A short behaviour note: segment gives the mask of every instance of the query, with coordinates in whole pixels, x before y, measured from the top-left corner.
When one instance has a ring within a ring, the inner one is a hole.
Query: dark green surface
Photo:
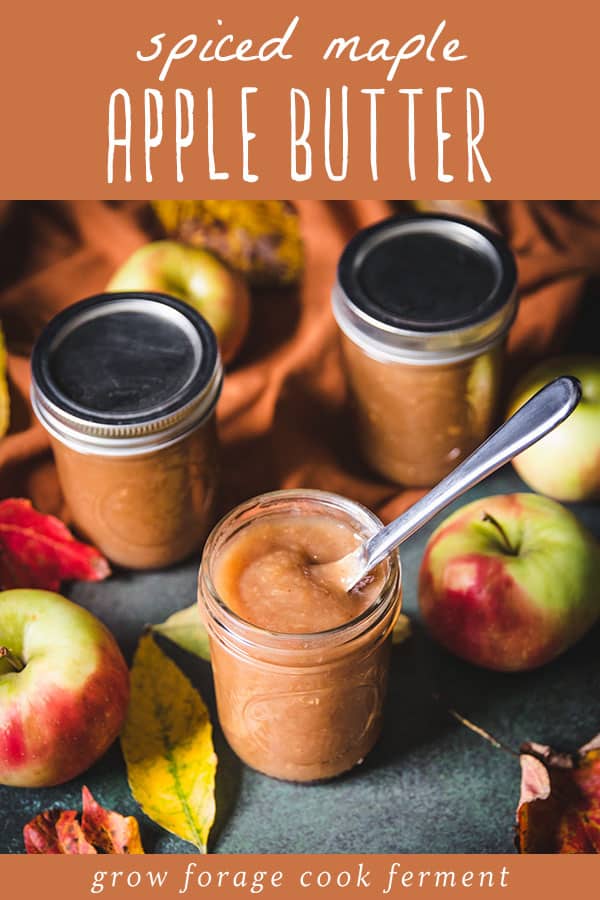
[[[438,691],[451,704],[516,748],[526,738],[573,749],[600,731],[600,667],[598,663],[599,628],[557,662],[527,675],[501,675],[476,669],[453,658],[432,644],[416,622],[416,577],[423,548],[435,522],[402,549],[406,610],[415,623],[414,637],[394,651],[384,735],[366,762],[349,775],[326,784],[305,786],[277,782],[243,767],[216,735],[220,763],[218,775],[218,817],[210,847],[217,852],[457,852],[511,851],[513,844],[513,818],[519,790],[519,766],[516,758],[495,749],[447,717],[431,696]],[[194,600],[197,565],[191,562],[170,571],[150,574],[118,574],[103,584],[75,584],[70,596],[99,616],[118,636],[129,658],[144,622],[157,622]],[[116,747],[81,779],[48,791],[0,788],[0,852],[22,852],[21,827],[37,812],[53,804],[80,807],[80,785],[86,782],[101,803],[125,813],[138,813],[128,789],[122,760]],[[192,848],[142,818],[143,838],[148,852],[192,852]],[[467,495],[457,506],[475,497],[524,489],[512,470],[506,469]],[[176,649],[172,654],[212,703],[209,666]],[[599,535],[600,509],[581,505],[575,511]]]

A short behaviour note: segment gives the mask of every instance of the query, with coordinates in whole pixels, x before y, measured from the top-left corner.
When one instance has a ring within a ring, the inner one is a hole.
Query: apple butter
[[[217,440],[214,412],[222,381],[222,370],[215,337],[205,320],[189,306],[165,295],[142,293],[114,293],[90,298],[65,309],[46,326],[34,348],[32,359],[32,400],[34,411],[50,435],[61,486],[77,529],[117,564],[136,569],[158,568],[180,561],[201,546],[212,523],[217,480]]]
[[[278,491],[247,502],[230,513],[212,532],[204,551],[199,578],[199,604],[209,635],[219,717],[225,736],[237,754],[251,767],[276,778],[301,782],[326,779],[346,771],[364,759],[379,735],[389,662],[391,635],[401,604],[399,564],[396,554],[379,566],[371,576],[349,593],[321,580],[314,564],[338,560],[381,527],[380,521],[363,507],[325,491]]]
[[[338,266],[338,280],[332,295],[333,310],[340,329],[343,356],[357,428],[357,440],[365,459],[374,470],[390,480],[409,486],[431,486],[444,477],[492,431],[499,394],[506,335],[516,313],[516,267],[510,249],[497,233],[479,224],[447,216],[423,215],[410,217],[394,217],[358,233],[346,247]]]

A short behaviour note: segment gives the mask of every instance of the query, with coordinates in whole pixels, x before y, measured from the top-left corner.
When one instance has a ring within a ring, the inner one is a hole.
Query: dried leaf
[[[92,581],[104,580],[110,573],[108,562],[96,549],[76,540],[66,526],[57,518],[37,512],[27,499],[7,499],[0,502],[0,588],[4,589],[21,587],[58,590],[62,581],[73,579]]]
[[[84,786],[82,790],[83,809],[82,816],[82,824],[83,832],[91,843],[103,853],[130,854],[144,854],[137,820],[131,816],[125,817],[113,811],[104,809],[94,798],[88,788]]]
[[[259,201],[235,200],[160,200],[152,202],[154,212],[168,235],[189,244],[206,248],[221,257],[234,269],[246,276],[252,285],[279,287],[296,283],[302,275],[304,260],[304,251],[299,218],[295,207],[288,201],[275,200]]]
[[[61,853],[73,855],[90,854],[96,854],[98,850],[87,840],[75,810],[62,811],[56,823],[56,830],[57,842]]]
[[[521,766],[521,792],[516,814],[517,828],[515,843],[520,853],[600,853],[600,733],[574,754],[560,753],[545,745],[534,743],[524,743],[519,753],[454,710],[448,709],[449,714],[493,746],[519,757]]]
[[[208,635],[200,617],[197,604],[194,604],[173,614],[162,623],[152,626],[153,630],[189,652],[205,660],[210,659],[210,651]]]
[[[0,438],[4,436],[8,430],[10,419],[10,401],[7,378],[7,356],[4,335],[0,326]]]
[[[143,854],[138,823],[134,817],[124,817],[117,813],[105,809],[96,802],[88,788],[84,786],[82,790],[83,812],[80,824],[76,810],[53,809],[41,813],[25,826],[23,831],[26,853],[31,854],[62,854],[75,855],[104,853],[109,854]]]
[[[58,837],[56,831],[56,824],[61,814],[61,810],[47,810],[38,815],[24,827],[23,833],[26,853],[31,854],[59,854],[63,852],[59,847]]]
[[[547,746],[536,744],[524,744],[521,753],[521,795],[517,813],[517,847],[521,853],[600,853],[600,758],[599,737],[573,755],[557,753]]]
[[[146,814],[165,829],[194,844],[204,853],[215,813],[214,785],[217,761],[212,742],[212,729],[207,709],[199,694],[179,669],[158,647],[150,632],[140,639],[131,671],[131,701],[121,740],[132,793]]]

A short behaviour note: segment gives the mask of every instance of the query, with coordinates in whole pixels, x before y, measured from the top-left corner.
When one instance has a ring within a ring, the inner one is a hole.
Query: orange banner
[[[328,898],[397,900],[412,895],[424,900],[450,895],[454,897],[527,898],[543,896],[548,900],[558,899],[573,891],[575,883],[583,887],[595,883],[600,873],[598,857],[547,856],[523,857],[504,855],[426,855],[378,856],[332,855],[312,856],[290,855],[228,855],[197,857],[175,855],[163,857],[73,857],[67,861],[49,857],[1,857],[3,891],[8,895],[9,885],[22,897],[31,898],[42,892],[47,893],[48,885],[60,883],[61,900],[80,900],[84,896],[97,896],[105,900],[125,900],[131,898],[219,898],[226,899],[259,896],[268,900],[279,897],[301,900]]]
[[[2,58],[3,161],[0,190],[3,197],[46,198],[198,196],[413,197],[421,196],[503,198],[593,197],[600,185],[594,73],[598,10],[586,0],[572,0],[561,15],[548,15],[546,4],[508,0],[501,5],[458,0],[450,4],[435,0],[410,5],[379,0],[358,4],[258,0],[244,5],[232,0],[200,5],[111,0],[87,5],[57,0],[51,4],[17,4],[11,11]]]

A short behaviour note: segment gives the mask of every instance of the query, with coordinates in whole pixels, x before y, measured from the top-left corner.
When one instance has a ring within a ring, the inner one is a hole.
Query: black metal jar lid
[[[359,232],[347,245],[339,261],[338,280],[333,292],[333,309],[340,328],[366,352],[383,359],[433,364],[477,354],[506,333],[516,314],[516,265],[511,251],[501,236],[489,228],[457,217],[424,214],[410,217],[392,217]]]
[[[143,292],[98,294],[70,306],[53,318],[40,335],[32,354],[32,402],[35,413],[48,431],[59,440],[83,452],[122,455],[144,452],[174,442],[195,427],[214,409],[222,384],[222,368],[215,335],[205,319],[191,307],[167,295]]]

